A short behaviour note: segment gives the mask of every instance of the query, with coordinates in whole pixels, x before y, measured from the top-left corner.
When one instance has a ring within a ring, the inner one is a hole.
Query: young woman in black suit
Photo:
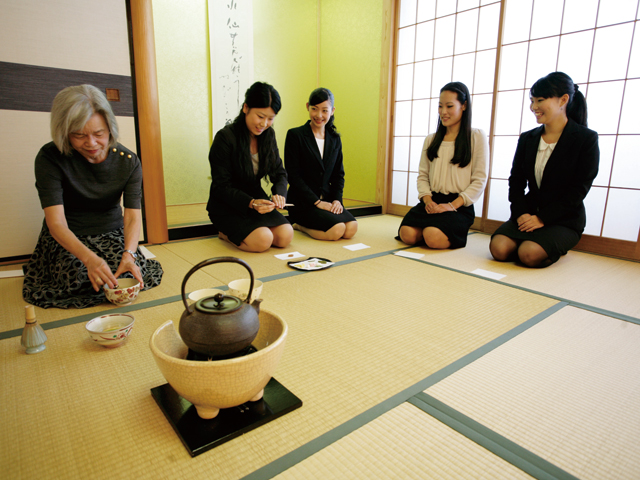
[[[332,92],[325,88],[318,88],[311,93],[307,107],[310,119],[306,124],[288,131],[285,146],[285,162],[290,185],[288,192],[288,202],[294,205],[289,208],[289,218],[295,229],[302,231],[318,240],[334,240],[351,238],[355,235],[358,225],[353,215],[343,208],[342,199],[345,175],[344,171],[341,139],[334,124],[334,98]]]
[[[233,122],[216,133],[209,155],[212,180],[207,208],[211,221],[219,229],[219,238],[229,241],[245,251],[262,252],[273,246],[286,247],[293,239],[293,229],[287,219],[275,209],[285,208],[287,176],[278,152],[274,130],[271,126],[281,107],[280,96],[273,86],[257,81],[247,90],[242,110]],[[264,191],[261,181],[268,177],[271,184],[271,196]]]
[[[587,108],[585,98],[569,76],[561,72],[554,72],[536,81],[530,91],[531,109],[541,127],[521,134],[518,143],[509,180],[509,200],[511,204],[511,217],[493,234],[490,245],[491,254],[498,261],[518,260],[527,267],[545,267],[555,262],[578,243],[586,223],[586,216],[583,202],[598,172],[599,157],[598,134],[587,128]]]

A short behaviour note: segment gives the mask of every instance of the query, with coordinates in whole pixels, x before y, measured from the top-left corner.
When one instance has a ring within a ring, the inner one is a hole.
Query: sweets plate
[[[325,258],[313,257],[303,261],[292,261],[288,262],[289,266],[297,270],[306,271],[320,270],[328,268],[335,263]]]

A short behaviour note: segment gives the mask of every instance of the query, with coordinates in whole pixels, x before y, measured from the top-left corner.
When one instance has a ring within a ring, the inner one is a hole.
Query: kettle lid
[[[232,296],[219,293],[213,296],[203,298],[197,301],[195,305],[195,309],[201,312],[209,314],[225,314],[233,312],[239,309],[244,304],[239,298]]]

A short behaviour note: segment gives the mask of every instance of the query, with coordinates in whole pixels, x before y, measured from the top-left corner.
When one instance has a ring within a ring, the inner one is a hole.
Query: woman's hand
[[[320,209],[328,211],[332,211],[332,203],[327,202],[322,200],[320,200],[315,206]]]
[[[343,207],[339,200],[335,200],[331,203],[331,207],[330,211],[335,214],[341,214],[343,211]]]
[[[141,291],[144,287],[144,284],[140,269],[135,262],[135,260],[131,254],[125,251],[123,252],[121,260],[117,270],[115,273],[115,277],[118,278],[125,272],[130,272],[134,277],[140,284]]]
[[[286,198],[280,195],[273,195],[272,197],[272,201],[275,205],[276,208],[281,209],[285,209]]]
[[[99,292],[102,287],[106,284],[110,288],[115,288],[117,281],[116,276],[111,271],[105,260],[94,254],[84,263],[87,270],[88,277],[95,291]]]
[[[525,232],[531,232],[544,226],[544,223],[536,215],[522,214],[517,220],[519,230]]]
[[[263,199],[255,199],[252,204],[252,208],[261,214],[265,214],[271,212],[276,208],[276,204],[271,201]]]
[[[449,211],[453,211],[451,207],[448,203],[446,204],[439,204],[435,202],[432,201],[425,204],[425,211],[429,214],[434,214],[441,213]]]

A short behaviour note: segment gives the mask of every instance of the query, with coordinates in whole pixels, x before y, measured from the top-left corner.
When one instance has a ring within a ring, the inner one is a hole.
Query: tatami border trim
[[[578,478],[494,431],[488,428],[424,392],[420,392],[407,401],[413,405],[501,458],[537,479],[544,480],[578,480]]]

